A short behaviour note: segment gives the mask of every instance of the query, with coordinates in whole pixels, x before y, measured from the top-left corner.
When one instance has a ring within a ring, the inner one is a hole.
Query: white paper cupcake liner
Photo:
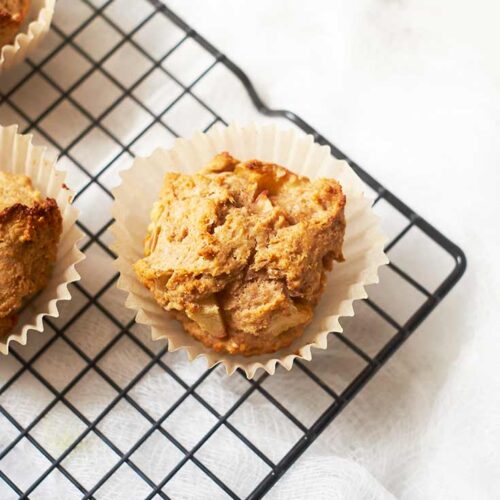
[[[10,342],[17,342],[26,346],[29,330],[42,332],[44,328],[43,318],[47,316],[52,317],[58,317],[58,302],[62,300],[69,300],[71,296],[67,286],[71,283],[77,281],[81,278],[75,268],[76,264],[84,259],[84,255],[77,247],[78,242],[83,238],[83,234],[75,225],[78,215],[78,211],[71,203],[74,194],[64,184],[66,174],[55,169],[55,160],[47,154],[46,148],[32,145],[32,135],[17,135],[17,126],[0,127],[0,170],[4,172],[23,174],[30,177],[34,187],[40,191],[43,196],[55,199],[58,205],[63,221],[63,229],[58,248],[58,255],[49,284],[41,291],[20,311],[18,322],[11,332],[5,337],[0,337],[0,353],[8,354]]]
[[[243,127],[232,125],[228,127],[215,127],[205,134],[198,133],[188,140],[179,138],[169,150],[157,149],[148,158],[137,158],[130,169],[122,173],[122,184],[114,190],[115,202],[113,207],[115,247],[118,256],[116,264],[120,273],[118,287],[127,292],[126,307],[137,311],[136,322],[151,326],[153,339],[167,338],[169,350],[185,349],[190,360],[203,355],[210,366],[223,362],[229,375],[241,367],[251,379],[260,367],[272,375],[278,363],[291,370],[295,358],[311,360],[311,347],[326,349],[328,332],[342,332],[339,317],[353,315],[353,301],[367,297],[365,286],[378,282],[378,267],[389,262],[383,251],[385,240],[380,231],[378,219],[373,212],[369,200],[363,196],[363,184],[346,162],[335,159],[328,148],[314,143],[313,138],[292,130],[279,130],[274,126],[262,126],[254,125]],[[168,171],[194,173],[220,151],[226,151],[242,161],[256,159],[277,163],[312,179],[327,177],[337,179],[341,184],[347,199],[346,210],[346,230],[343,250],[346,262],[334,264],[333,271],[329,273],[326,289],[317,307],[312,321],[303,334],[288,347],[275,353],[248,357],[230,355],[213,351],[186,333],[178,322],[170,317],[155,301],[149,291],[137,279],[132,265],[143,256],[143,243],[150,220],[150,211],[162,185],[164,174]]]
[[[0,74],[9,68],[23,61],[32,50],[36,48],[50,28],[55,6],[55,0],[31,0],[29,11],[24,22],[14,40],[12,44],[1,47],[0,58]]]

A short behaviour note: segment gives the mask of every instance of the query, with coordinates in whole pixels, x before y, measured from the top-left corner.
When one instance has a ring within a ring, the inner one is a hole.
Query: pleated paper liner
[[[15,65],[21,62],[36,48],[50,28],[55,6],[55,0],[31,0],[29,9],[26,18],[21,26],[19,31],[12,43],[1,47],[0,58],[0,75],[6,70]]]
[[[353,315],[353,301],[367,297],[365,286],[378,282],[378,268],[389,261],[383,251],[385,240],[380,231],[378,219],[373,212],[369,200],[363,196],[363,184],[346,162],[335,159],[328,148],[314,143],[313,138],[292,130],[280,130],[273,126],[252,125],[243,127],[232,125],[228,127],[214,127],[207,134],[198,133],[188,140],[179,138],[171,149],[157,149],[148,158],[137,158],[130,169],[122,173],[122,184],[114,190],[115,200],[113,211],[116,222],[113,227],[115,238],[114,247],[118,256],[116,264],[120,272],[118,287],[127,292],[126,307],[137,311],[136,322],[151,326],[153,339],[167,338],[169,350],[185,349],[190,360],[204,355],[209,366],[222,362],[230,375],[240,367],[250,379],[261,368],[273,375],[278,363],[291,370],[295,358],[311,360],[312,348],[326,349],[328,332],[343,331],[338,318]],[[323,177],[335,178],[340,182],[347,197],[346,212],[346,229],[344,247],[345,262],[334,264],[333,271],[329,273],[326,289],[315,311],[314,318],[301,337],[295,340],[290,346],[275,353],[248,357],[217,353],[185,333],[181,325],[156,303],[148,289],[140,284],[134,273],[133,264],[143,256],[143,243],[150,220],[150,211],[158,195],[166,171],[194,173],[220,151],[226,151],[242,161],[256,159],[277,163],[312,179]]]
[[[4,172],[23,174],[30,177],[35,188],[39,190],[44,197],[55,198],[63,219],[63,229],[58,249],[58,254],[51,278],[47,286],[34,297],[20,312],[19,319],[16,325],[8,335],[0,338],[0,353],[8,355],[10,343],[15,342],[26,345],[29,331],[43,332],[44,328],[43,317],[58,317],[58,302],[62,300],[69,300],[71,296],[68,288],[69,284],[81,279],[74,266],[84,258],[77,245],[84,235],[75,225],[78,215],[78,210],[70,204],[74,194],[64,185],[65,173],[55,169],[55,160],[48,156],[45,147],[33,146],[31,135],[23,135],[17,134],[17,126],[0,127],[0,170]]]

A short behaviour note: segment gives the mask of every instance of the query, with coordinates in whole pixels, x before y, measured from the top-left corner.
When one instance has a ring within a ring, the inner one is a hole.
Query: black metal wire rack
[[[31,337],[27,347],[14,346],[11,355],[0,361],[0,496],[4,498],[51,498],[56,491],[65,498],[123,498],[118,486],[126,473],[137,477],[137,489],[127,491],[126,498],[179,498],[175,484],[186,480],[195,485],[189,498],[219,497],[261,499],[457,283],[466,268],[462,251],[293,112],[267,108],[243,71],[158,0],[138,0],[132,4],[123,0],[59,0],[52,29],[41,52],[1,80],[0,118],[3,124],[16,123],[56,150],[69,174],[68,183],[77,188],[76,203],[83,210],[79,224],[86,236],[82,246],[88,257],[81,267],[82,281],[72,287],[73,300],[68,303],[60,319],[47,321],[45,334]],[[195,129],[206,130],[230,117],[223,110],[231,85],[239,99],[248,112],[282,119],[313,135],[316,141],[330,146],[334,155],[349,162],[373,194],[374,204],[391,239],[386,249],[392,261],[381,273],[381,283],[356,309],[358,314],[347,325],[344,332],[331,335],[331,345],[319,362],[299,363],[293,371],[248,381],[241,373],[229,379],[216,368],[208,370],[168,353],[165,343],[152,343],[121,305],[122,297],[117,295],[109,239],[109,207],[118,172],[136,155]],[[280,450],[268,446],[279,429],[263,427],[257,436],[246,431],[246,414],[252,406],[291,427],[289,444]],[[72,431],[62,444],[41,431],[46,420],[67,413]],[[195,419],[202,413],[211,415],[213,424],[188,439],[170,422],[185,418]],[[434,255],[442,274],[415,270],[415,257],[423,247]],[[293,387],[304,387],[304,404],[275,387],[274,379],[289,376]],[[154,371],[158,398],[165,404],[150,407],[140,391]],[[250,471],[250,484],[236,484],[230,469],[243,460]],[[221,455],[213,444],[219,432],[229,433],[235,444]],[[142,422],[140,427],[112,417],[120,405]],[[162,464],[159,472],[140,457],[165,449],[172,450],[154,459]],[[118,375],[108,360],[117,358],[132,369]],[[88,463],[88,470],[74,469],[72,459],[76,455]],[[91,270],[104,262],[105,273],[96,280]],[[231,395],[230,404],[221,404],[217,389]],[[22,460],[28,464],[20,475],[15,466]],[[350,358],[346,364],[336,363],[341,355]],[[92,323],[90,313],[99,315],[100,320]],[[215,380],[210,391],[206,390],[209,380]],[[126,432],[113,433],[122,425]]]

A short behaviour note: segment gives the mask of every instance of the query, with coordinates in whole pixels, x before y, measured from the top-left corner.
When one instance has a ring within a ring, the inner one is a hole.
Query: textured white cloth
[[[391,361],[316,442],[272,492],[275,498],[344,498],[467,499],[495,498],[500,490],[500,383],[498,361],[500,357],[498,291],[500,285],[498,212],[500,108],[500,64],[497,53],[500,37],[497,24],[500,8],[495,0],[467,1],[362,0],[354,3],[337,0],[283,0],[267,1],[219,0],[214,2],[170,0],[169,5],[249,72],[268,103],[276,107],[285,106],[300,114],[448,236],[460,244],[468,255],[469,267],[464,279]]]

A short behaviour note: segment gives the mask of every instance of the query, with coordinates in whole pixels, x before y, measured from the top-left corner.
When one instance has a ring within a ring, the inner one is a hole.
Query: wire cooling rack
[[[17,123],[60,155],[60,163],[69,173],[68,183],[77,191],[76,203],[82,210],[79,225],[86,235],[82,247],[88,258],[81,267],[82,281],[72,288],[73,299],[65,305],[61,318],[47,321],[45,334],[31,336],[27,347],[15,346],[9,356],[0,360],[0,498],[185,498],[185,483],[193,485],[188,498],[262,498],[452,288],[466,269],[463,252],[300,118],[289,111],[269,109],[263,104],[244,72],[157,0],[58,0],[53,26],[40,53],[1,79],[1,124]],[[151,342],[122,305],[123,298],[116,288],[109,241],[111,190],[118,182],[118,174],[136,154],[145,154],[158,144],[167,145],[174,137],[209,128],[228,119],[263,119],[263,115],[290,123],[313,135],[317,142],[331,146],[334,156],[347,159],[365,183],[391,242],[386,247],[392,262],[381,271],[381,284],[370,290],[370,298],[356,305],[356,316],[345,324],[345,332],[331,335],[329,350],[315,355],[312,363],[296,363],[294,370],[249,381],[241,374],[226,378],[218,367],[207,371],[200,362],[189,363],[178,353],[168,353],[164,342]],[[200,420],[199,435],[182,434],[182,422]],[[247,482],[235,481],[234,467],[248,468]],[[222,433],[231,445],[218,450],[217,439]],[[287,376],[291,393],[275,382]],[[258,420],[258,432],[252,431],[249,418]]]

